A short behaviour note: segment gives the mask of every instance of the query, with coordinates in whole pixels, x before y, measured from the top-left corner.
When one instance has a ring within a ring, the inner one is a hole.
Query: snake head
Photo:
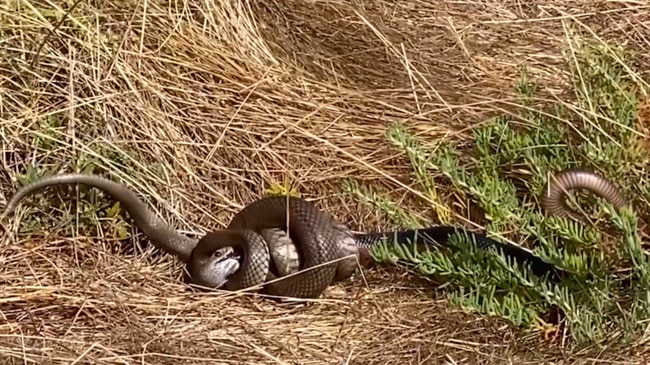
[[[229,277],[238,271],[240,267],[240,261],[235,257],[231,257],[226,255],[222,255],[217,257],[204,267],[204,271],[203,277],[210,280],[208,281],[209,287],[215,289],[221,288],[228,281]]]
[[[216,260],[213,262],[220,262],[229,258],[238,258],[238,256],[235,250],[232,246],[225,246],[227,247],[222,247],[214,251],[212,255],[213,260]]]
[[[232,246],[227,246],[215,250],[210,259],[208,265],[206,265],[206,270],[208,270],[211,278],[211,287],[216,289],[219,288],[225,284],[230,276],[239,270],[240,266],[240,256]]]
[[[228,280],[228,278],[239,270],[239,256],[232,247],[225,247],[215,251],[212,255],[213,259],[208,268],[212,282],[211,286],[215,289],[222,287]]]
[[[241,257],[234,247],[230,246],[224,246],[213,250],[211,254],[204,255],[192,264],[191,275],[194,279],[195,284],[213,289],[217,289],[223,286],[233,274],[237,272],[240,268],[240,264]]]

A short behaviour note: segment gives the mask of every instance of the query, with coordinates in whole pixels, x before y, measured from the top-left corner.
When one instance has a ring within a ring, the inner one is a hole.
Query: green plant
[[[643,251],[637,225],[637,214],[642,214],[641,204],[633,203],[647,199],[646,177],[641,167],[645,157],[635,134],[635,111],[639,103],[635,91],[643,88],[627,66],[631,56],[622,49],[586,43],[569,47],[566,54],[576,95],[572,102],[545,103],[536,97],[537,88],[529,79],[524,68],[516,90],[520,99],[515,116],[499,116],[474,130],[474,147],[470,153],[462,153],[459,146],[448,141],[441,141],[434,151],[426,151],[400,124],[392,125],[387,134],[390,142],[405,153],[414,167],[414,176],[425,196],[440,202],[430,176],[438,175],[438,183],[448,183],[455,194],[470,198],[485,211],[487,234],[497,239],[525,243],[540,257],[572,273],[565,281],[556,284],[537,277],[496,251],[478,250],[468,238],[457,234],[451,241],[456,250],[415,253],[412,248],[386,244],[378,246],[373,254],[380,261],[400,259],[416,265],[423,274],[450,281],[451,288],[447,293],[450,302],[470,310],[506,318],[515,325],[529,327],[543,323],[552,308],[560,309],[569,332],[577,345],[600,343],[613,337],[628,343],[644,333],[650,308],[650,263]],[[574,167],[591,167],[615,181],[638,210],[626,209],[618,212],[599,198],[575,194],[572,206],[579,207],[588,217],[611,221],[609,228],[544,215],[540,208],[539,199],[551,173]],[[393,206],[387,197],[371,189],[347,182],[345,190],[379,207]],[[422,221],[409,217],[408,212],[393,207],[387,213],[398,225],[423,226]]]

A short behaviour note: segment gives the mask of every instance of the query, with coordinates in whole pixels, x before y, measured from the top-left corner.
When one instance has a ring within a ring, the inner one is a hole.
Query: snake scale
[[[96,175],[71,173],[55,175],[41,179],[20,189],[7,204],[3,216],[10,214],[25,197],[49,186],[81,184],[97,188],[109,194],[123,206],[136,225],[156,247],[185,261],[192,283],[205,287],[238,290],[259,286],[265,294],[303,298],[316,298],[334,280],[349,277],[356,269],[358,256],[368,255],[369,248],[385,239],[400,244],[413,242],[419,245],[445,246],[451,234],[457,231],[464,231],[474,238],[479,248],[498,248],[518,262],[529,266],[535,275],[546,275],[556,281],[560,270],[523,248],[494,240],[482,234],[448,226],[442,226],[387,232],[353,234],[345,225],[340,224],[306,200],[292,197],[266,197],[249,204],[235,216],[226,229],[210,231],[199,239],[185,236],[159,218],[135,193],[125,186]],[[582,219],[566,205],[566,192],[583,188],[605,199],[617,209],[628,203],[609,180],[589,170],[566,170],[551,177],[542,200],[543,207],[551,214]],[[280,276],[281,280],[269,283]]]

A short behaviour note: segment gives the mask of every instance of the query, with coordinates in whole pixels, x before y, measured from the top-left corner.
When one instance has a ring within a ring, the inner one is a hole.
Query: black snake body
[[[463,233],[473,240],[478,249],[495,249],[501,251],[505,256],[530,269],[533,274],[546,277],[550,280],[557,282],[566,277],[567,273],[554,265],[546,262],[525,248],[501,242],[493,239],[484,234],[470,231],[450,226],[440,226],[390,232],[364,233],[353,234],[343,225],[338,224],[337,228],[344,236],[338,240],[341,250],[340,256],[347,255],[352,255],[352,259],[343,260],[338,267],[337,276],[339,280],[354,273],[356,262],[353,257],[367,256],[372,246],[385,241],[397,244],[416,244],[419,250],[425,247],[431,248],[448,246],[449,238],[456,232]],[[605,199],[618,210],[628,203],[612,182],[592,171],[579,169],[569,169],[551,176],[546,190],[542,198],[542,207],[551,215],[562,217],[568,217],[584,222],[588,221],[566,204],[567,193],[572,190],[585,189]],[[290,240],[268,239],[272,261],[284,269],[279,270],[284,275],[295,273],[296,259],[288,258],[294,256],[295,248]]]
[[[483,234],[451,226],[437,226],[415,229],[369,233],[351,233],[344,225],[337,225],[337,229],[343,232],[344,238],[337,240],[340,248],[339,259],[335,280],[341,280],[351,276],[359,265],[357,258],[364,261],[370,259],[370,250],[376,245],[382,243],[415,246],[419,252],[428,249],[436,249],[449,247],[450,237],[456,233],[464,234],[480,249],[486,250],[491,249],[501,252],[508,258],[521,265],[530,269],[533,274],[557,282],[566,277],[567,273],[559,268],[545,261],[525,248],[498,241]],[[267,241],[275,270],[282,276],[296,273],[297,269],[296,259],[297,251],[291,240],[282,240],[276,239]]]
[[[384,241],[391,243],[401,244],[410,243],[417,245],[419,251],[424,247],[442,247],[446,246],[451,236],[455,233],[466,234],[470,240],[474,241],[477,248],[482,249],[493,249],[501,251],[505,256],[512,259],[519,264],[526,266],[537,276],[545,276],[553,281],[557,281],[561,279],[564,272],[555,266],[546,262],[525,248],[501,242],[491,238],[482,233],[478,233],[450,226],[439,226],[419,229],[415,229],[391,232],[363,233],[354,235],[355,241],[360,249],[370,250],[372,246]]]
[[[282,280],[265,285],[265,292],[274,295],[308,298],[318,297],[331,281],[351,275],[356,268],[356,257],[384,239],[398,243],[414,243],[422,245],[445,246],[451,234],[457,230],[453,227],[442,226],[392,232],[352,234],[346,227],[335,222],[330,216],[303,199],[284,197],[267,197],[251,203],[236,215],[227,229],[210,232],[200,239],[191,239],[181,234],[163,221],[127,187],[96,175],[76,174],[63,174],[44,178],[19,190],[7,205],[3,216],[9,213],[28,195],[48,186],[78,184],[93,186],[106,192],[121,203],[135,222],[156,247],[177,256],[186,263],[192,280],[199,285],[237,290],[263,284],[280,276]],[[612,183],[591,171],[569,170],[560,173],[553,177],[542,200],[543,206],[552,214],[579,217],[564,204],[566,192],[573,189],[585,188],[604,198],[618,208],[627,203]],[[535,274],[557,278],[558,270],[523,248],[499,242],[482,234],[465,231],[473,236],[479,248],[497,248],[520,263],[529,266]],[[277,250],[282,247],[289,248],[294,242],[296,254],[294,260]],[[276,239],[278,229],[289,233],[285,240]],[[284,268],[279,262],[292,262]],[[300,275],[293,275],[296,271],[301,271]]]

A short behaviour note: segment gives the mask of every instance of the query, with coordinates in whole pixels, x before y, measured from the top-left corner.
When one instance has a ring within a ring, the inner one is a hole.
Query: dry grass
[[[151,203],[175,226],[196,233],[223,227],[242,206],[261,196],[272,183],[292,182],[302,194],[357,230],[387,229],[380,214],[339,194],[342,176],[374,181],[431,217],[436,214],[429,204],[409,198],[409,165],[383,138],[388,123],[399,121],[433,142],[441,138],[463,138],[471,127],[512,107],[511,92],[522,63],[544,88],[544,96],[557,99],[568,85],[560,51],[571,24],[584,36],[625,43],[640,52],[638,61],[648,65],[650,6],[641,1],[424,1],[390,2],[188,0],[183,2],[117,0],[80,2],[65,16],[73,2],[13,0],[0,4],[2,32],[2,98],[3,190],[6,198],[14,191],[12,180],[31,166],[66,172],[91,163],[122,179]],[[98,221],[75,222],[75,204],[57,202],[67,218],[43,203],[34,215],[21,218],[55,228],[16,235],[18,213],[0,248],[0,359],[7,364],[178,364],[183,363],[320,364],[627,363],[642,362],[644,354],[638,350],[594,349],[580,352],[561,349],[563,334],[549,344],[537,333],[523,333],[495,320],[461,313],[438,300],[433,284],[416,281],[416,275],[399,269],[369,271],[367,283],[360,278],[332,287],[321,300],[306,306],[281,305],[247,295],[192,293],[181,280],[182,266],[169,256],[110,241],[120,229]]]

